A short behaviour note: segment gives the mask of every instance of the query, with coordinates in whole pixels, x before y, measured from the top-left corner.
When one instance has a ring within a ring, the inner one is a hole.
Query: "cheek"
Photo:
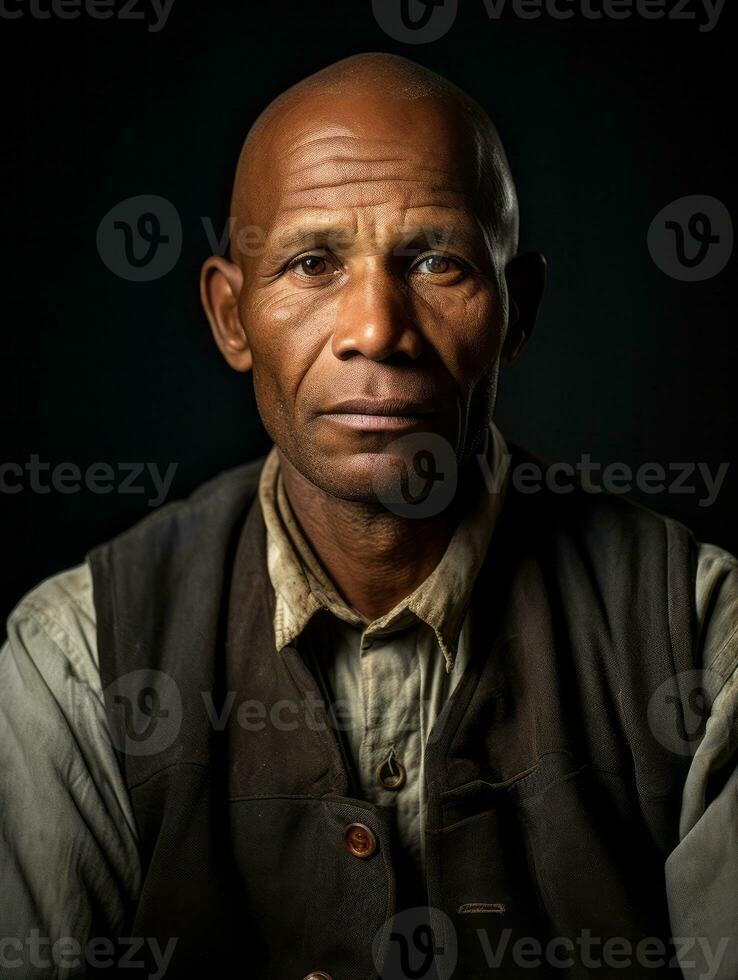
[[[271,289],[268,294],[252,293],[250,300],[241,311],[253,357],[253,376],[255,393],[261,410],[273,412],[268,403],[276,403],[281,415],[292,417],[300,386],[328,343],[336,313],[325,300],[314,297],[286,289]]]
[[[419,310],[419,316],[426,321],[428,333],[432,333],[432,342],[444,364],[461,389],[472,390],[480,379],[495,373],[501,354],[505,336],[507,319],[507,296],[487,280],[473,282],[458,289],[428,289],[423,297],[423,310]]]

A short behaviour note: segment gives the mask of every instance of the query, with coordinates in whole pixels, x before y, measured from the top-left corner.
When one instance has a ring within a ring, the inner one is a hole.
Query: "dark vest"
[[[427,750],[426,897],[432,932],[409,914],[390,922],[404,899],[404,873],[389,811],[358,798],[343,746],[325,708],[326,692],[304,649],[274,650],[274,597],[266,568],[265,529],[257,494],[261,460],[218,476],[183,503],[172,503],[91,554],[101,673],[109,722],[139,831],[143,884],[123,935],[178,940],[167,978],[202,977],[299,980],[320,969],[336,980],[404,977],[475,980],[487,977],[656,977],[660,970],[639,965],[634,951],[642,940],[670,941],[662,866],[676,843],[680,798],[689,759],[670,750],[664,733],[685,722],[678,675],[696,667],[694,609],[695,543],[683,526],[613,496],[510,490],[471,600],[469,665],[432,731]],[[353,823],[367,828],[377,845],[370,857],[358,856],[345,835]],[[628,969],[620,967],[629,946],[633,953]],[[436,949],[438,974],[426,965]]]

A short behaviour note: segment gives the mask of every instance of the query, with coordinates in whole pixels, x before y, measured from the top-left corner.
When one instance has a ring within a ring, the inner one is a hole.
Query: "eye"
[[[306,255],[300,256],[291,261],[287,268],[301,278],[316,279],[329,276],[335,273],[336,269],[327,256],[317,253],[312,253]]]
[[[415,265],[412,271],[417,272],[425,276],[443,277],[444,281],[457,280],[463,277],[466,270],[460,261],[451,256],[437,253],[422,257]]]

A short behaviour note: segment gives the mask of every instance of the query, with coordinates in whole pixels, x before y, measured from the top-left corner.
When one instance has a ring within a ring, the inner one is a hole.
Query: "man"
[[[450,83],[413,63],[389,55],[360,55],[329,67],[288,90],[260,116],[244,144],[233,188],[231,257],[205,261],[200,293],[216,342],[231,368],[252,373],[259,412],[276,446],[265,459],[222,475],[181,504],[170,505],[89,556],[88,562],[39,586],[13,612],[0,662],[2,918],[6,975],[49,976],[119,962],[128,936],[138,944],[128,957],[152,975],[299,978],[530,976],[676,976],[719,977],[738,976],[734,936],[737,874],[735,745],[738,567],[720,548],[696,544],[686,528],[629,503],[572,486],[524,495],[509,475],[531,457],[507,445],[491,422],[500,365],[516,360],[530,335],[546,275],[542,257],[518,254],[517,198],[500,139],[482,108]],[[76,940],[81,966],[35,967],[27,938],[35,928],[49,943]]]

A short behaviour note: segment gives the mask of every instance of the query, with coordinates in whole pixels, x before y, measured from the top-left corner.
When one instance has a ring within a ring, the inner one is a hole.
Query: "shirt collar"
[[[451,671],[455,662],[461,630],[471,597],[473,586],[485,556],[504,498],[507,482],[507,446],[497,427],[491,424],[486,453],[487,471],[477,498],[459,523],[438,565],[418,587],[382,617],[370,622],[341,598],[302,532],[292,511],[285,491],[276,446],[268,454],[260,477],[259,497],[267,533],[267,569],[275,594],[274,630],[277,651],[295,641],[318,610],[325,609],[341,620],[362,629],[367,636],[393,632],[421,620],[432,629],[445,659],[447,672]],[[486,486],[491,474],[493,490]]]

